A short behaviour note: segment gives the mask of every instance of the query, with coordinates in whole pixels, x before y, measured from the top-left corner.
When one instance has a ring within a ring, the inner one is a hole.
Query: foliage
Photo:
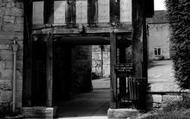
[[[180,100],[168,102],[167,106],[163,107],[163,111],[166,112],[176,111],[186,109],[190,109],[190,96],[188,95],[183,95],[183,100]]]
[[[189,119],[190,115],[190,96],[188,95],[184,95],[183,98],[183,100],[174,101],[170,102],[164,107],[163,106],[163,110],[159,111],[155,114],[149,115],[146,117],[141,119]]]
[[[186,113],[181,113],[184,111],[176,111],[174,112],[165,112],[164,114],[164,112],[154,115],[149,116],[142,119],[189,119],[190,112]]]
[[[175,77],[179,85],[182,89],[190,89],[190,1],[188,0],[166,0],[166,4],[168,11],[168,18],[170,23],[171,31],[171,39],[170,37],[171,45],[171,56],[174,63],[175,75]]]

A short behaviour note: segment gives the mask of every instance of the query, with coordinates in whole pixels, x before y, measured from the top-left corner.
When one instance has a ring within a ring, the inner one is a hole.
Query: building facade
[[[154,17],[150,18],[147,19],[148,31],[148,42],[149,54],[149,58],[150,60],[161,59],[170,59],[170,42],[169,40],[170,36],[170,32],[169,23],[167,19],[166,11],[155,11],[155,13]]]
[[[23,47],[24,31],[24,4],[21,2],[16,1],[12,0],[0,0],[0,58],[1,56],[0,65],[0,101],[0,108],[4,108],[9,107],[14,103],[17,108],[23,107],[22,106],[22,101],[23,71]],[[14,60],[15,55],[16,56],[16,60]],[[16,45],[15,49],[14,50],[14,45]],[[15,78],[15,81],[12,80]]]
[[[143,46],[145,36],[143,38],[145,28],[144,23],[145,23],[144,18],[152,16],[151,8],[145,6],[151,6],[153,2],[150,3],[137,0],[132,1],[132,0],[77,0],[33,0],[24,1],[18,0],[0,0],[0,103],[1,107],[12,107],[19,110],[25,106],[29,107],[36,106],[45,106],[50,107],[57,104],[55,103],[63,97],[67,97],[66,98],[75,93],[89,91],[91,90],[91,88],[92,50],[88,45],[110,45],[111,52],[110,53],[111,58],[110,62],[111,82],[112,86],[111,88],[114,107],[116,107],[115,103],[118,95],[117,92],[117,84],[115,83],[119,76],[117,76],[115,69],[116,64],[126,63],[126,48],[132,45],[132,38],[134,41],[133,47],[134,57],[134,69],[137,73],[133,76],[140,78],[145,79],[146,75],[141,62],[145,62],[143,52],[147,46]],[[123,87],[120,91],[127,91]],[[133,19],[134,23],[132,26],[132,20]]]

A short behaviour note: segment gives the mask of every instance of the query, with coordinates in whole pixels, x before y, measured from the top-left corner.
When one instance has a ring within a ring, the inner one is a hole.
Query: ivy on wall
[[[179,85],[182,89],[190,89],[190,1],[188,0],[166,0],[166,4],[168,12],[168,18],[170,23],[171,31],[171,39],[170,37],[171,45],[171,57],[174,63],[175,75],[175,77]]]

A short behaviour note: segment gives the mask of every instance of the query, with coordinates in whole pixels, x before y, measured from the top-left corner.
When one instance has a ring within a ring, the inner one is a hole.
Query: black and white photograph
[[[0,0],[0,119],[190,119],[190,0]]]

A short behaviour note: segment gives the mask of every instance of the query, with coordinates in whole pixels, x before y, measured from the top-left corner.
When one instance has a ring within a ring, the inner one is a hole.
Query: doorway
[[[81,39],[74,37],[69,37],[65,38],[61,37],[54,39],[54,54],[53,67],[54,65],[53,72],[53,103],[57,108],[57,113],[56,118],[70,118],[81,117],[102,116],[106,116],[110,101],[110,85],[106,88],[97,89],[93,82],[92,77],[92,45],[102,43],[101,39],[93,36],[92,38],[91,36],[86,38],[82,37]],[[108,79],[106,83],[110,83],[110,79]],[[98,42],[94,41],[90,42],[94,39]],[[106,40],[106,46],[108,42]],[[85,39],[90,38],[87,40]],[[110,61],[110,56],[109,59]]]

